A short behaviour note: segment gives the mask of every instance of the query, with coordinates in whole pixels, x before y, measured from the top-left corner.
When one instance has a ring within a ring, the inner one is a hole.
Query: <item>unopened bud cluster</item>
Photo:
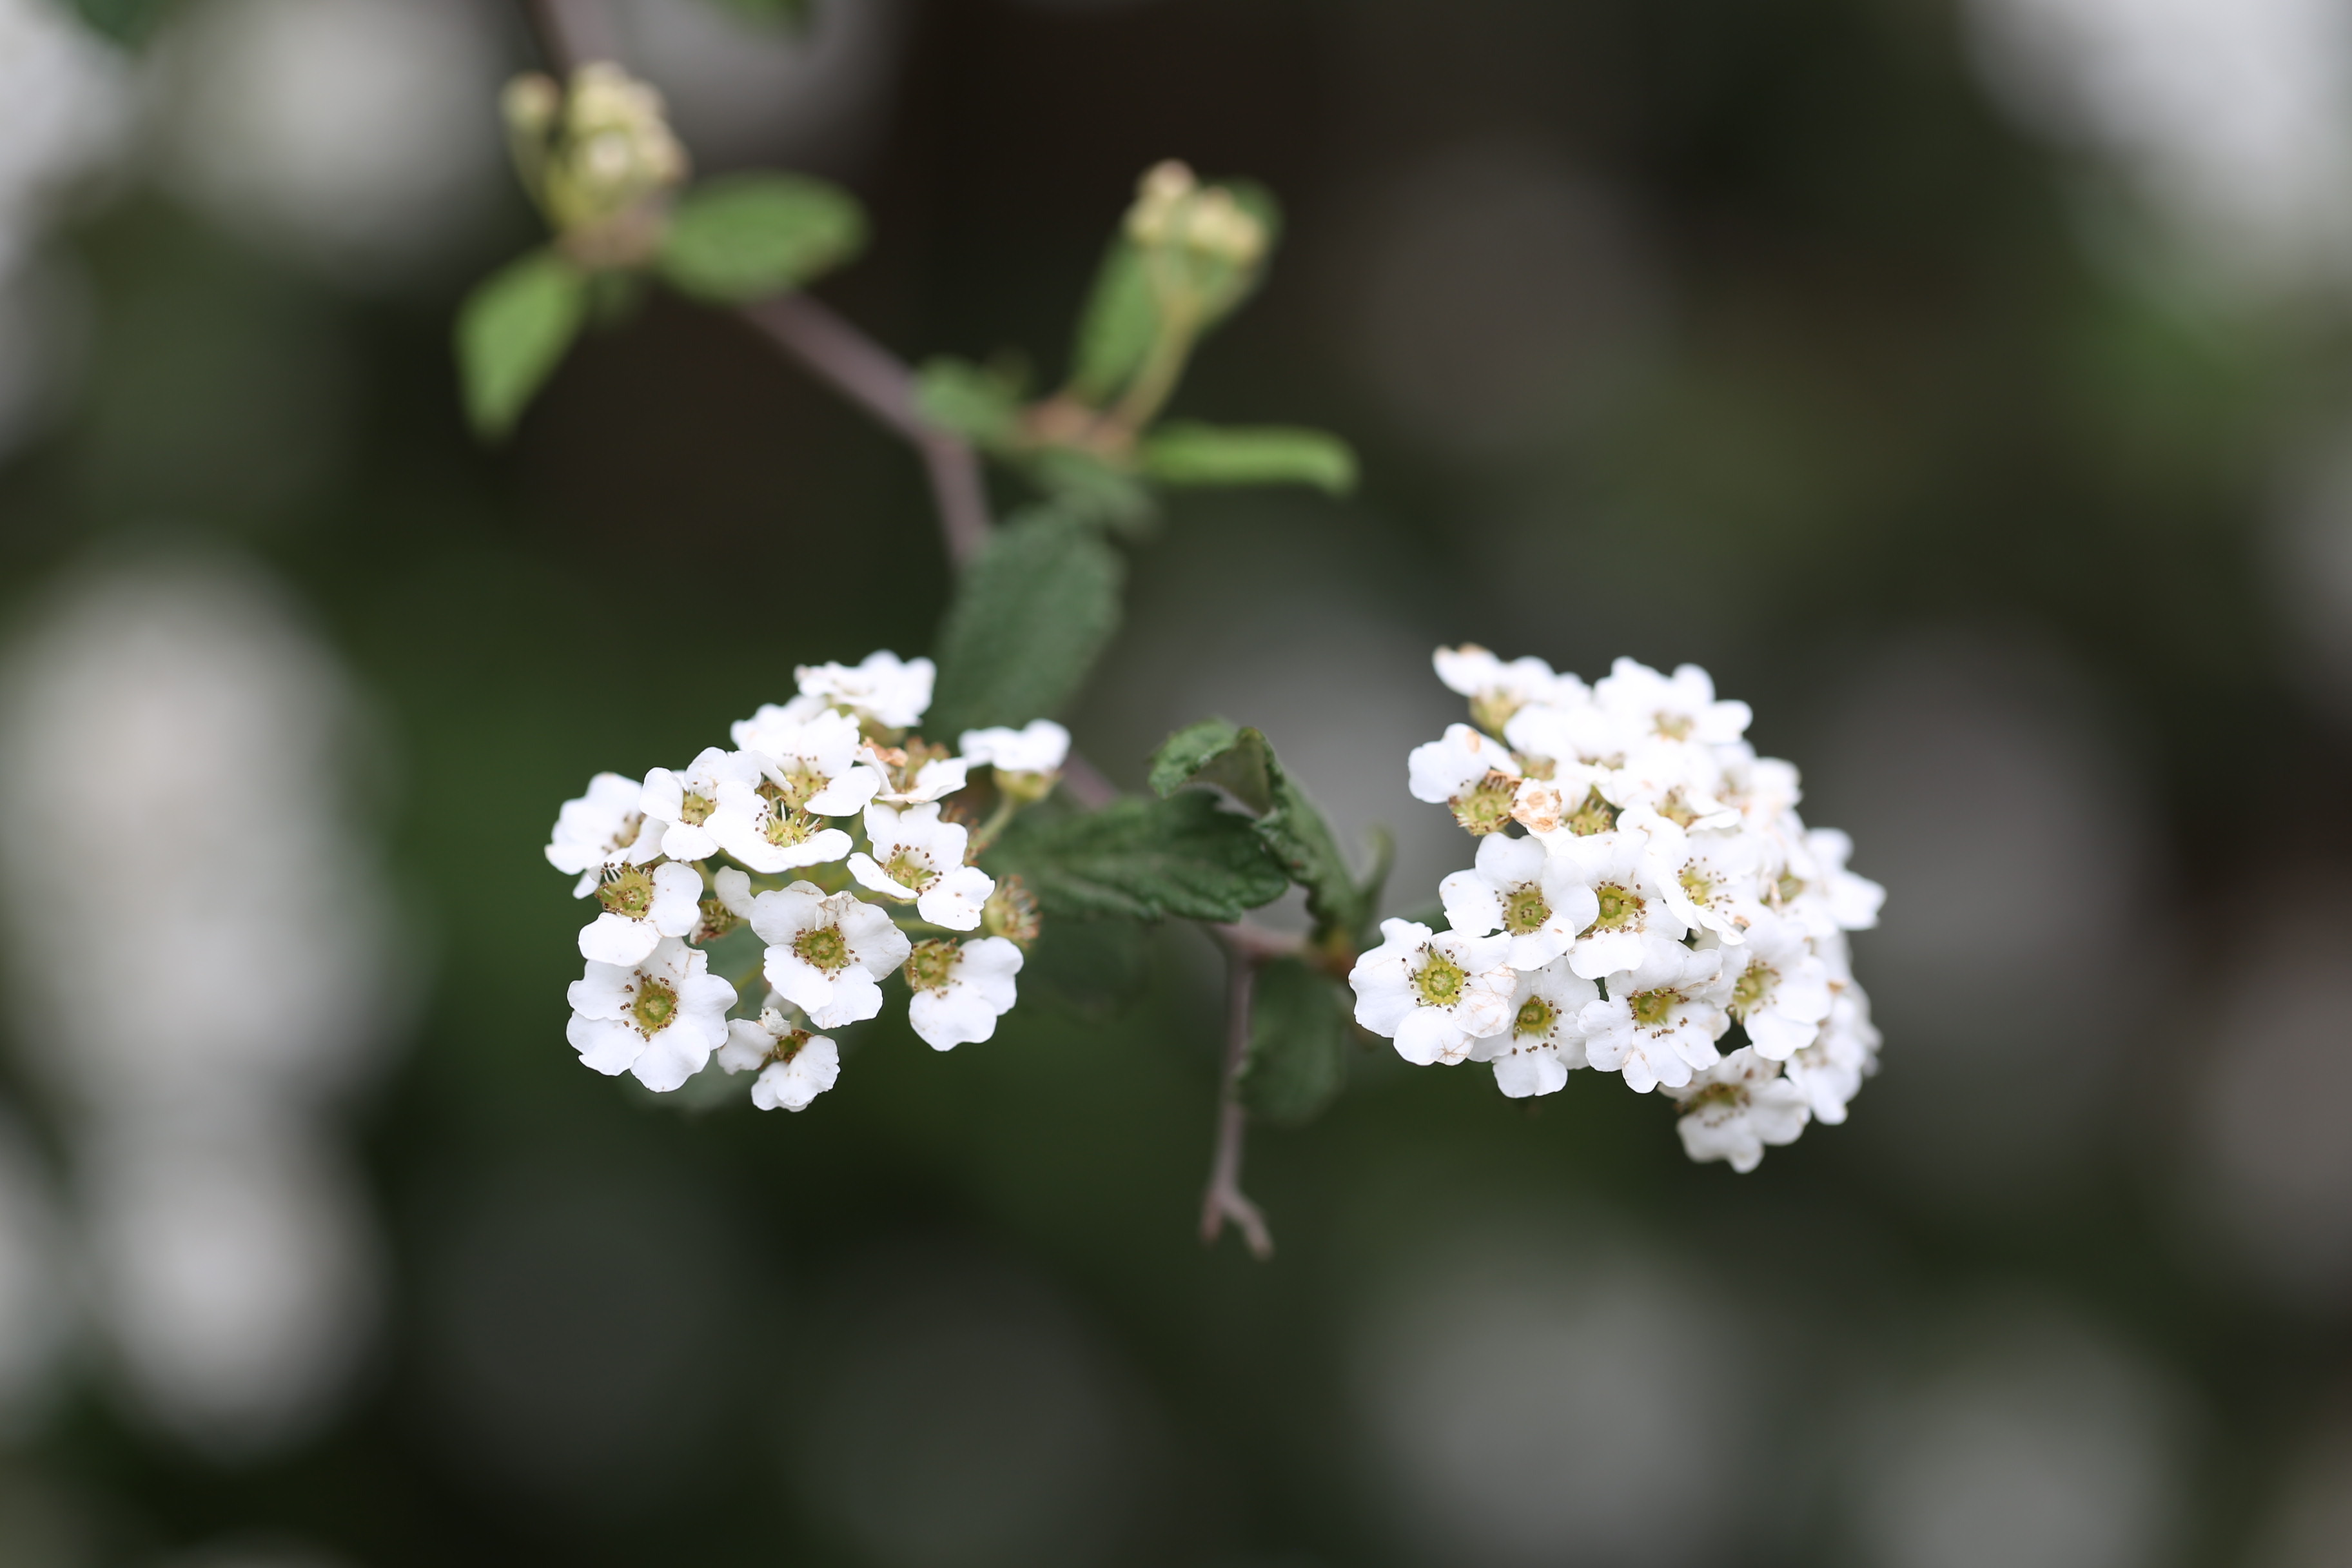
[[[604,773],[562,808],[545,854],[599,910],[578,941],[586,973],[571,986],[568,1038],[588,1066],[611,1076],[628,1071],[654,1091],[676,1090],[715,1059],[728,1073],[756,1072],[751,1095],[761,1108],[803,1109],[837,1079],[839,1048],[825,1033],[877,1016],[887,978],[904,973],[913,1030],[937,1050],[987,1040],[1015,999],[1015,978],[1038,929],[1035,904],[1012,878],[1000,884],[970,860],[1014,810],[1050,793],[1067,752],[1068,734],[1055,723],[963,732],[956,753],[908,733],[930,703],[933,665],[880,651],[856,666],[801,667],[798,697],[732,725],[733,749],[708,747],[683,769],[655,768],[641,781]],[[977,835],[943,805],[987,767],[998,805]],[[711,973],[709,948],[748,924],[761,944],[757,960],[732,980]]]
[[[1473,867],[1444,878],[1439,890],[1448,931],[1393,919],[1351,972],[1359,1020],[1414,1063],[1491,1062],[1500,1091],[1515,1098],[1555,1093],[1580,1067],[1620,1075],[1636,1092],[1663,1091],[1679,1103],[1681,1136],[1689,1156],[1753,1170],[1767,1146],[1793,1142],[1811,1119],[1835,1124],[1875,1063],[1879,1037],[1851,970],[1845,932],[1874,925],[1884,889],[1845,868],[1852,845],[1843,834],[1801,823],[1797,770],[1747,745],[1748,705],[1717,699],[1706,671],[1685,664],[1669,677],[1626,658],[1592,686],[1529,658],[1507,662],[1468,645],[1435,653],[1438,678],[1469,700],[1473,721],[1412,752],[1408,783],[1416,798],[1446,806],[1478,843]]]
[[[567,88],[537,72],[518,77],[509,84],[502,101],[510,146],[523,184],[574,258],[590,265],[620,266],[640,263],[658,238],[664,204],[690,171],[686,151],[668,127],[659,91],[608,62],[590,62],[574,72]]]

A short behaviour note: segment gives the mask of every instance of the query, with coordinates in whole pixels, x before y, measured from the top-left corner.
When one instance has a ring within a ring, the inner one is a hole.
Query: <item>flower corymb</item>
[[[1749,707],[1717,696],[1710,676],[1691,664],[1666,674],[1625,658],[1592,685],[1526,657],[1507,661],[1468,645],[1435,653],[1438,679],[1469,700],[1471,721],[1412,752],[1406,772],[1412,795],[1448,810],[1478,844],[1472,867],[1445,878],[1439,890],[1450,931],[1392,920],[1351,972],[1359,1021],[1414,1063],[1490,1062],[1501,1092],[1517,1098],[1558,1092],[1582,1066],[1675,1100],[1686,1152],[1746,1172],[1813,1121],[1836,1123],[1876,1062],[1880,1038],[1847,955],[1846,932],[1874,925],[1884,889],[1847,869],[1851,840],[1800,820],[1797,770],[1748,746]]]
[[[753,1073],[750,1098],[761,1109],[804,1110],[838,1079],[843,1046],[829,1035],[878,1016],[894,976],[904,976],[913,1032],[938,1050],[988,1040],[1016,999],[1016,977],[1040,927],[1035,904],[1012,878],[1002,887],[971,861],[973,834],[943,814],[941,801],[972,786],[1003,819],[1052,792],[1068,749],[1068,733],[1051,722],[968,732],[957,752],[909,732],[930,704],[932,665],[880,651],[858,664],[803,667],[797,694],[731,726],[732,749],[709,746],[682,769],[652,768],[642,781],[603,773],[562,808],[545,854],[598,909],[578,941],[587,971],[571,988],[570,1040],[588,1066],[606,1074],[630,1073],[656,1091],[675,1090],[714,1061],[728,1073]],[[961,943],[933,934],[978,931]]]

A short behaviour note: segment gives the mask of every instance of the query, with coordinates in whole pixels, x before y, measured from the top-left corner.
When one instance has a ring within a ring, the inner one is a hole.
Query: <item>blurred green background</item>
[[[1152,161],[1265,180],[1288,219],[1265,290],[1203,350],[1176,414],[1338,429],[1364,458],[1359,494],[1183,499],[1135,560],[1128,623],[1072,721],[1080,746],[1130,788],[1161,735],[1210,711],[1264,725],[1345,831],[1399,830],[1393,910],[1422,906],[1468,846],[1404,790],[1404,751],[1455,716],[1427,651],[1468,639],[1598,676],[1615,655],[1706,664],[1891,898],[1855,952],[1887,1044],[1855,1111],[1741,1176],[1683,1163],[1667,1110],[1589,1079],[1533,1105],[1368,1048],[1320,1122],[1255,1133],[1247,1176],[1281,1247],[1271,1266],[1195,1239],[1218,1053],[1218,965],[1198,931],[1066,953],[991,1043],[935,1056],[890,1017],[860,1034],[835,1091],[792,1117],[691,1089],[668,1102],[583,1070],[562,1040],[578,909],[540,853],[557,806],[596,771],[678,764],[815,661],[927,649],[948,583],[918,468],[730,321],[663,299],[585,342],[504,449],[466,435],[446,342],[464,289],[536,235],[500,160],[495,87],[533,56],[503,0],[184,0],[134,60],[41,0],[0,5],[0,583],[11,620],[0,741],[10,1054],[0,1059],[0,1565],[802,1563],[881,1567],[1830,1564],[1907,1568],[2352,1564],[2352,8],[2336,0],[822,0],[800,34],[706,0],[610,0],[625,51],[664,89],[699,166],[814,169],[869,203],[877,243],[819,293],[904,355],[1024,353],[1050,379],[1102,241]]]

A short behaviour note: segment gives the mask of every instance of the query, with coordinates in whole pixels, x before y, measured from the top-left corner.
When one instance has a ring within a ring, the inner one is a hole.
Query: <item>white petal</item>
[[[994,889],[994,880],[977,867],[961,867],[935,881],[918,900],[917,910],[924,920],[950,930],[962,931],[979,927],[985,905]]]
[[[631,968],[647,957],[660,942],[663,935],[650,921],[633,920],[607,910],[579,933],[578,945],[582,955],[590,961]]]

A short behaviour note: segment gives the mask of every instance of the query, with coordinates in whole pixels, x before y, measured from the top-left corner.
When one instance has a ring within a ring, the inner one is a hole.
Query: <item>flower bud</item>
[[[567,90],[536,72],[517,77],[506,88],[501,105],[517,166],[529,190],[569,250],[589,265],[619,266],[640,263],[658,238],[663,202],[688,173],[688,154],[667,126],[659,92],[608,62],[591,62],[574,73]]]
[[[998,879],[995,889],[983,907],[982,926],[987,935],[1003,937],[1024,948],[1034,942],[1040,931],[1039,904],[1017,875],[1008,875]]]
[[[1176,247],[1204,258],[1240,268],[1251,267],[1264,257],[1268,238],[1264,224],[1237,202],[1229,190],[1220,186],[1201,187],[1192,169],[1172,159],[1156,165],[1145,174],[1126,220],[1126,231],[1134,242],[1148,248]]]

